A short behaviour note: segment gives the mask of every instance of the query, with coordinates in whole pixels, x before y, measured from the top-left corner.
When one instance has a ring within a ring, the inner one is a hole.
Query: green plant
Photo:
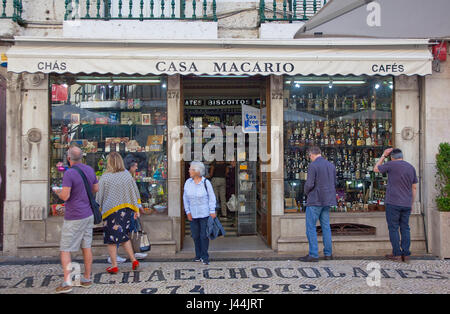
[[[438,210],[443,211],[450,211],[450,143],[441,143],[439,146],[439,152],[436,156],[436,160],[437,178],[436,186],[438,190],[438,195],[436,199]]]

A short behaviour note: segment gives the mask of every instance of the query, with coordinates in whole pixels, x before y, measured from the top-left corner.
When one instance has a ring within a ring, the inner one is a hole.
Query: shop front
[[[403,139],[404,115],[414,104],[409,102],[412,94],[421,92],[411,82],[431,73],[429,52],[424,41],[328,41],[241,41],[237,40],[198,42],[101,42],[16,38],[16,45],[8,52],[10,79],[24,82],[23,88],[10,91],[8,108],[20,111],[23,121],[18,139],[21,143],[21,163],[9,163],[13,156],[7,155],[7,174],[14,179],[12,185],[28,193],[8,194],[5,204],[8,217],[18,210],[16,252],[27,255],[42,249],[52,256],[56,251],[64,206],[51,192],[51,186],[58,186],[67,167],[65,153],[71,144],[83,148],[85,163],[92,166],[100,177],[105,169],[105,158],[109,152],[120,152],[126,163],[136,162],[138,166],[134,175],[140,191],[144,210],[144,223],[151,239],[154,254],[174,254],[182,249],[189,236],[189,228],[184,215],[182,196],[188,162],[202,159],[219,191],[217,209],[230,237],[240,240],[247,236],[255,236],[263,240],[266,246],[277,252],[303,252],[307,250],[303,185],[307,177],[308,162],[305,152],[310,145],[319,146],[326,157],[337,166],[337,206],[332,209],[332,225],[337,255],[378,255],[387,252],[389,245],[383,202],[387,178],[373,174],[373,165],[386,147],[399,146],[411,157],[416,144]],[[423,222],[418,199],[412,220],[413,250],[425,252]],[[97,251],[105,250],[99,234],[94,245]],[[218,182],[214,177],[224,177],[222,188]],[[14,100],[23,102],[21,108],[15,107]],[[21,174],[12,176],[13,170]]]

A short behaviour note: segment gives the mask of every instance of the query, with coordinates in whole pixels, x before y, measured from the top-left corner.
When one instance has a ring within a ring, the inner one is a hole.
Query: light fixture
[[[329,85],[330,83],[330,81],[321,81],[318,80],[314,81],[295,81],[296,84],[311,85]],[[361,85],[366,83],[366,81],[355,81],[357,80],[352,81],[348,80],[350,81],[333,81],[332,84],[337,85]]]
[[[300,88],[300,84],[296,82],[295,86],[296,88]]]
[[[334,81],[330,80],[328,87],[331,89],[333,86],[333,82]]]
[[[153,84],[160,83],[160,80],[151,79],[149,80],[144,80],[146,79],[141,80],[131,79],[132,80],[124,79],[121,79],[117,80],[113,80],[113,83],[124,83],[141,84],[145,83],[149,84]]]
[[[161,80],[157,78],[148,78],[142,77],[144,78],[136,77],[131,77],[125,78],[127,77],[119,78],[121,77],[115,78],[116,77],[108,78],[103,77],[94,78],[84,77],[79,79],[78,80],[77,78],[76,83],[83,84],[107,84],[111,86],[113,84],[157,84],[161,83]]]
[[[107,84],[111,83],[111,80],[76,80],[76,83],[85,84]]]
[[[375,89],[379,89],[380,85],[378,84],[376,84],[375,87]]]

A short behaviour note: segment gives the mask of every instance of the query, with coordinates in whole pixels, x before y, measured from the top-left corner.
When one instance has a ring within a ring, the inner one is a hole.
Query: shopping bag
[[[232,194],[229,200],[226,204],[227,204],[227,208],[228,208],[230,212],[235,212],[236,210],[236,196],[233,194]]]
[[[144,230],[142,224],[142,223],[139,218],[138,219],[134,220],[132,224],[130,238],[132,244],[133,250],[136,253],[140,253],[147,252],[151,250],[151,245],[147,234]]]

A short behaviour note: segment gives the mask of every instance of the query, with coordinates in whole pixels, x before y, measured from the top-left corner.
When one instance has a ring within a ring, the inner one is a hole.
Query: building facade
[[[5,154],[3,218],[3,255],[57,255],[64,208],[51,192],[51,186],[60,185],[66,167],[64,155],[70,145],[79,145],[84,151],[85,161],[102,176],[106,154],[114,150],[138,162],[137,182],[145,209],[144,222],[152,242],[152,254],[175,254],[184,248],[189,235],[181,197],[189,161],[202,159],[209,167],[211,159],[225,159],[227,167],[225,199],[230,205],[224,220],[228,233],[239,241],[248,236],[257,237],[272,251],[303,253],[308,249],[305,226],[303,185],[307,175],[306,147],[319,145],[327,158],[334,162],[338,171],[338,204],[331,212],[335,255],[383,255],[391,251],[383,204],[386,178],[373,174],[373,165],[386,147],[395,146],[404,150],[405,158],[417,169],[420,191],[413,206],[411,225],[413,254],[439,254],[440,235],[435,226],[433,159],[438,143],[450,140],[446,129],[449,106],[447,94],[450,75],[449,61],[440,62],[440,72],[433,71],[430,39],[305,38],[292,39],[299,28],[324,5],[323,1],[309,1],[305,8],[302,1],[174,1],[166,3],[143,1],[28,1],[12,1],[10,18],[0,21],[5,25],[0,48],[8,65],[0,70],[6,82],[5,132],[2,150]],[[94,242],[94,249],[98,254],[105,250],[100,236]]]

